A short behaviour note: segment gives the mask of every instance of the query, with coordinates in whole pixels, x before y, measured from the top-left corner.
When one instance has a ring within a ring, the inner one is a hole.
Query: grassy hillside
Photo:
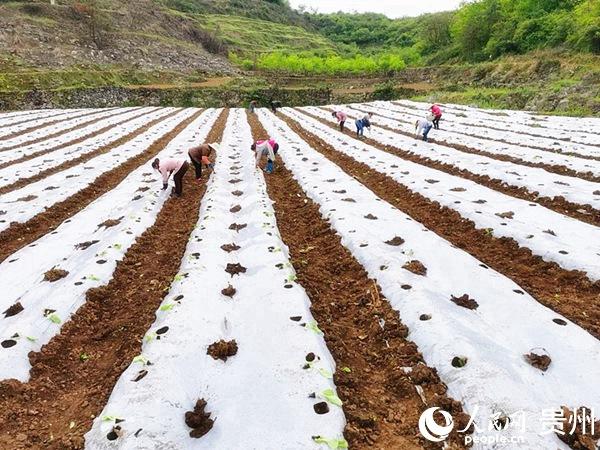
[[[192,14],[202,28],[212,32],[229,46],[230,50],[241,56],[252,56],[270,52],[283,51],[289,52],[310,51],[321,53],[326,52],[334,52],[338,50],[333,42],[321,35],[298,26],[277,23],[259,19],[237,16],[218,14]]]

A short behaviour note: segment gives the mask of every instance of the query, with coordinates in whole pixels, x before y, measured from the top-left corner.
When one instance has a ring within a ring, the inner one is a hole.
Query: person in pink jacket
[[[265,171],[267,174],[271,174],[274,170],[275,155],[277,155],[279,148],[279,144],[273,139],[271,138],[267,140],[260,140],[252,144],[251,148],[256,154],[256,165],[258,168],[263,155],[267,157],[267,163]]]
[[[436,104],[433,104],[430,109],[432,114],[434,116],[432,121],[434,129],[439,129],[439,123],[442,117],[443,113],[443,112],[440,106]]]
[[[183,184],[182,180],[189,167],[189,163],[184,159],[179,159],[169,158],[161,160],[157,157],[152,164],[153,169],[159,172],[162,176],[163,190],[166,190],[168,186],[168,181],[172,173],[175,185],[174,195],[178,197],[182,195]]]
[[[333,113],[332,111],[332,116],[336,118],[338,122],[340,129],[341,132],[344,132],[344,129],[345,123],[347,119],[347,114],[341,111],[334,111]]]

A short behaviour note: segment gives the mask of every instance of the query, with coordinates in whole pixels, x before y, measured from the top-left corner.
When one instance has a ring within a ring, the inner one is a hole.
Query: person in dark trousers
[[[422,135],[422,140],[426,142],[428,141],[428,135],[430,131],[433,127],[433,123],[427,117],[422,119],[418,119],[415,124],[415,129],[416,137],[421,137]]]
[[[189,167],[189,163],[183,159],[179,159],[169,158],[161,160],[157,157],[152,164],[153,169],[159,172],[162,176],[163,190],[166,190],[168,186],[168,180],[173,173],[173,177],[175,186],[174,192],[171,194],[181,198],[183,191],[183,178]]]
[[[341,132],[344,132],[345,123],[347,119],[347,114],[341,111],[334,111],[333,110],[332,115],[337,120]]]
[[[272,174],[275,168],[274,166],[275,158],[279,150],[279,144],[273,139],[271,138],[267,140],[261,140],[257,141],[251,145],[251,150],[256,153],[256,166],[259,167],[261,160],[263,156],[267,156],[267,164],[265,170],[266,174]]]
[[[363,118],[355,120],[355,124],[357,129],[357,137],[361,137],[364,136],[364,129],[366,128],[370,130],[373,113],[367,113]]]
[[[443,112],[440,106],[436,104],[433,104],[430,109],[433,116],[432,124],[433,124],[434,129],[439,130],[439,124],[443,114]]]
[[[257,106],[257,102],[256,100],[252,100],[249,105],[249,112],[254,114]]]
[[[202,166],[204,165],[212,169],[214,166],[209,159],[213,151],[218,153],[219,149],[219,143],[212,143],[210,144],[203,144],[199,146],[191,148],[188,152],[188,154],[195,169],[195,176],[197,181],[200,181],[202,176]]]
[[[276,114],[278,108],[281,108],[281,103],[280,101],[272,100],[270,103],[272,112]]]

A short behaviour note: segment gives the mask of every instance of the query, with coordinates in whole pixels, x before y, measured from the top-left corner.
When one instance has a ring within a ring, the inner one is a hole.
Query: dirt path
[[[116,186],[135,169],[158,153],[178,134],[203,112],[199,111],[191,117],[183,121],[169,133],[155,142],[140,154],[128,160],[116,168],[102,174],[88,186],[70,197],[49,207],[43,212],[22,223],[14,223],[7,229],[0,233],[0,262],[16,251],[28,245],[53,230],[70,217]],[[117,142],[110,145],[112,149],[121,144]],[[144,131],[145,127],[140,132]]]
[[[547,262],[513,240],[508,238],[496,238],[475,227],[474,223],[462,217],[459,213],[412,191],[405,186],[340,152],[300,126],[293,120],[283,116],[279,116],[298,134],[314,148],[370,189],[378,196],[407,214],[433,232],[447,240],[457,247],[466,251],[491,268],[513,280],[542,304],[568,318],[600,339],[600,282],[593,283],[583,272],[565,270],[555,263]]]
[[[140,353],[142,338],[155,319],[155,314],[179,268],[190,235],[198,220],[200,202],[207,184],[194,182],[193,176],[189,173],[184,179],[184,197],[167,200],[154,225],[141,236],[118,264],[112,280],[106,286],[90,289],[87,294],[87,301],[62,328],[60,333],[37,353],[29,355],[33,367],[31,380],[25,384],[13,380],[0,383],[0,448],[4,450],[38,449],[51,450],[83,449],[83,435],[90,429],[93,418],[101,412],[118,378],[134,357]],[[207,138],[209,142],[221,140],[226,116],[224,111]],[[85,353],[90,358],[83,362],[79,356]],[[164,141],[165,146],[174,134]]]
[[[561,197],[539,197],[537,192],[530,192],[527,188],[512,186],[501,180],[492,178],[486,175],[475,174],[465,169],[460,169],[455,166],[417,155],[395,146],[385,145],[370,139],[364,139],[366,143],[378,149],[395,155],[403,159],[456,176],[473,181],[481,185],[510,196],[537,203],[556,212],[596,226],[600,226],[600,211],[587,205],[573,203]],[[305,114],[339,132],[339,130],[335,125],[329,122],[304,111],[300,111]],[[346,128],[345,133],[349,136],[355,138],[354,132]]]
[[[42,171],[33,176],[21,178],[14,183],[0,188],[0,195],[20,189],[25,186],[43,179],[57,173],[86,162],[96,157],[109,152],[115,148],[126,143],[134,139],[155,125],[174,116],[182,110],[181,108],[166,115],[160,117],[136,129],[130,133],[109,144],[102,146],[95,150],[64,162],[59,165]]]
[[[105,126],[79,138],[64,142],[51,148],[47,148],[21,157],[17,159],[0,164],[0,169],[3,169],[9,166],[27,161],[48,153],[70,146],[75,145],[109,131],[114,128],[156,111],[156,109],[153,109],[113,124]],[[107,116],[103,118],[95,119],[80,126],[73,128],[77,129],[94,124],[95,123],[108,118]],[[127,113],[127,111],[113,115],[113,117]],[[15,147],[25,147],[30,144],[25,145],[20,145]],[[59,133],[59,135],[65,134],[67,131]],[[50,137],[45,137],[44,140],[50,139]],[[8,150],[10,149],[4,149],[0,151]]]
[[[417,426],[420,414],[427,408],[414,387],[421,386],[429,406],[440,406],[450,411],[466,425],[468,420],[460,404],[447,396],[446,387],[439,379],[435,370],[426,367],[416,345],[407,339],[408,331],[382,294],[375,281],[369,278],[365,270],[341,243],[341,239],[319,213],[319,206],[309,199],[280,160],[276,172],[266,178],[269,196],[273,201],[279,230],[291,254],[291,261],[297,273],[298,281],[306,291],[311,301],[313,314],[325,334],[325,338],[336,363],[335,380],[348,422],[345,435],[352,449],[402,449],[441,448],[421,438]],[[255,115],[248,115],[255,139],[264,139],[267,134]],[[458,437],[453,437],[454,448],[458,448]],[[413,373],[407,374],[401,368],[411,368]],[[385,320],[385,329],[379,326],[380,319]],[[344,372],[346,366],[352,371]]]

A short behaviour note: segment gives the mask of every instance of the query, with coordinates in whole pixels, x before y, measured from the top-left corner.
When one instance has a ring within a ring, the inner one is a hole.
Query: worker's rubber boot
[[[265,172],[268,174],[269,174],[273,173],[274,169],[274,163],[272,161],[268,161],[267,163]]]

